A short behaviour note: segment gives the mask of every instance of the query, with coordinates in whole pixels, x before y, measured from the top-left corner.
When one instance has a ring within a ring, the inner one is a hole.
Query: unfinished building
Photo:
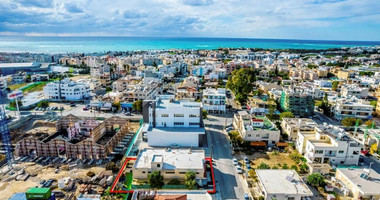
[[[126,119],[118,117],[112,117],[107,119],[103,122],[91,119],[82,119],[73,115],[68,115],[57,121],[56,126],[57,132],[54,134],[41,140],[34,137],[28,137],[21,140],[16,144],[15,152],[17,156],[33,155],[55,157],[60,156],[68,158],[91,159],[102,159],[107,157],[119,144],[129,134],[131,139],[135,133],[130,133],[129,125],[129,121]]]

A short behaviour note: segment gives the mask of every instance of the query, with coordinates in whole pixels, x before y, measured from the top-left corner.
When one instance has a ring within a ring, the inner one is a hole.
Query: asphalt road
[[[370,163],[372,163],[371,168],[372,169],[376,171],[378,173],[380,173],[380,161],[379,159],[372,156],[360,156],[363,160],[364,164],[369,167]]]
[[[232,157],[231,150],[228,139],[227,135],[222,131],[227,120],[222,116],[209,116],[205,122],[207,131],[209,135],[209,139],[211,143],[212,155],[214,162],[215,167],[214,171],[217,189],[217,194],[215,194],[215,199],[221,199],[225,200],[230,199],[244,199],[244,191],[243,186],[239,179],[238,175],[232,162]],[[228,118],[227,124],[232,122],[232,118]]]

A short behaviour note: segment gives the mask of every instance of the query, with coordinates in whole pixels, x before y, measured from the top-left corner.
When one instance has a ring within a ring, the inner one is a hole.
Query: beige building
[[[353,199],[369,199],[380,200],[380,182],[377,180],[380,180],[380,175],[375,171],[371,169],[360,169],[342,168],[338,168],[336,174],[335,178],[343,184],[343,188],[347,190],[347,195],[353,197]]]
[[[175,179],[184,180],[185,178],[186,172],[192,171],[196,173],[196,179],[206,179],[205,168],[205,154],[203,150],[180,149],[156,148],[154,149],[147,149],[141,150],[139,154],[133,167],[133,178],[138,179],[147,179],[148,174],[152,173],[154,171],[160,171],[163,176],[165,180]]]
[[[282,128],[284,132],[288,135],[288,139],[294,141],[296,141],[298,136],[298,132],[305,133],[314,133],[315,129],[315,128],[318,124],[314,121],[312,119],[306,118],[283,118],[281,125]]]
[[[355,74],[353,71],[345,70],[340,70],[339,72],[338,70],[337,76],[339,79],[348,80],[349,78],[353,78]]]

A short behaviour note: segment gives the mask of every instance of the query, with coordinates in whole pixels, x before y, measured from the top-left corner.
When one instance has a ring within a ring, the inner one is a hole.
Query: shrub
[[[312,185],[315,186],[319,186],[321,187],[325,185],[325,181],[323,176],[319,173],[314,173],[310,174],[307,178],[307,182]]]
[[[180,185],[180,181],[177,179],[173,179],[169,181],[168,184],[169,185]]]
[[[94,177],[95,175],[95,173],[91,171],[88,171],[86,175],[90,177]]]
[[[195,189],[197,185],[197,183],[195,179],[196,175],[195,172],[191,171],[190,171],[186,173],[185,178],[185,185],[188,189],[192,190],[190,189]]]
[[[259,169],[270,169],[270,166],[263,162],[256,168]]]
[[[162,188],[163,184],[164,185],[163,181],[164,177],[161,175],[160,171],[154,171],[150,174],[148,174],[148,183],[151,188]]]

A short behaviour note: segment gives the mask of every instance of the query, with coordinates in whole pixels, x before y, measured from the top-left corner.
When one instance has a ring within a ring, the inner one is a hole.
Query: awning
[[[288,143],[284,142],[277,142],[276,145],[278,147],[287,147],[288,145]]]
[[[250,145],[253,146],[266,146],[266,143],[264,142],[251,142]]]

